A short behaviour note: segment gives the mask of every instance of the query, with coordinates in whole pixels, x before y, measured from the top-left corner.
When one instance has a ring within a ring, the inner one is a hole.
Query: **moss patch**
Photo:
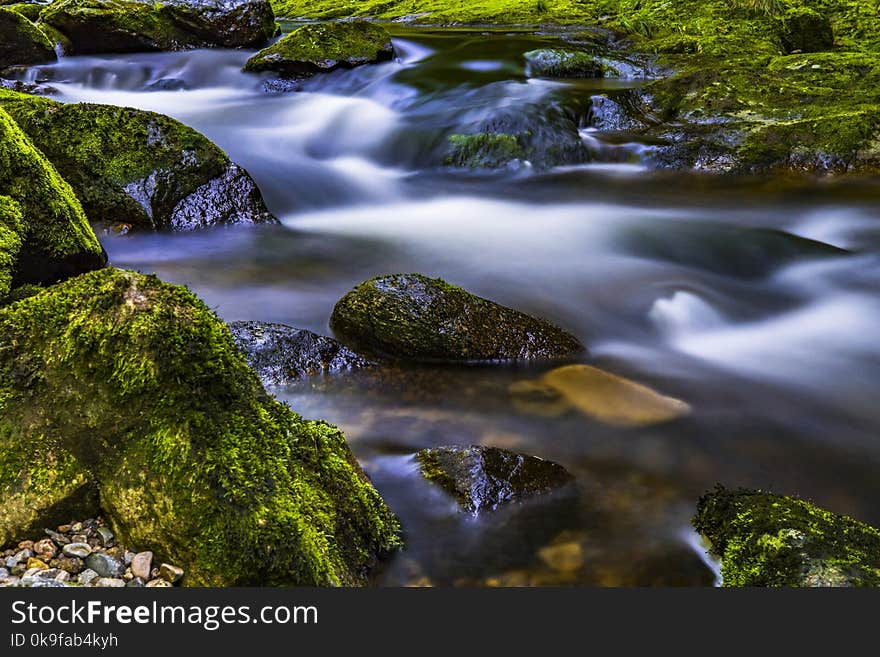
[[[380,26],[363,21],[306,25],[285,36],[276,43],[253,56],[245,65],[244,70],[251,72],[271,71],[287,77],[305,77],[339,68],[348,68],[389,59],[394,55],[390,36],[386,30]]]
[[[587,53],[554,49],[540,49],[524,53],[527,75],[534,77],[563,78],[601,78],[607,75],[616,75],[617,71],[612,70],[597,58]]]
[[[880,586],[880,531],[851,518],[829,512],[800,499],[758,491],[725,489],[720,486],[700,499],[693,523],[695,528],[711,542],[711,549],[721,560],[724,586]]]
[[[475,134],[461,135],[450,135],[449,140],[449,151],[445,160],[446,164],[458,167],[479,168],[497,168],[505,166],[516,160],[526,160],[526,153],[521,143],[518,135],[484,132]]]
[[[81,206],[72,189],[6,112],[0,109],[0,193],[15,200],[20,207],[22,218],[21,247],[14,273],[14,283],[47,283],[103,266],[106,262],[106,255],[87,221]]]
[[[70,454],[90,472],[99,486],[101,505],[121,539],[131,545],[151,545],[159,558],[185,567],[187,585],[338,585],[363,583],[367,568],[383,553],[398,546],[398,524],[358,466],[339,431],[325,423],[307,421],[268,395],[235,347],[227,326],[187,290],[132,272],[106,269],[74,278],[0,310],[0,371],[0,438],[43,445]],[[9,466],[0,475],[16,486],[18,471]]]
[[[52,44],[46,37],[22,12],[10,7],[1,7],[0,12],[0,69],[13,65],[30,65],[54,61],[56,57]]]

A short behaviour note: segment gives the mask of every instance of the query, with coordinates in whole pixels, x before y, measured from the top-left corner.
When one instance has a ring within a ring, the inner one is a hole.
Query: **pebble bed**
[[[41,587],[88,586],[97,587],[171,587],[179,584],[184,574],[182,569],[171,564],[154,562],[153,553],[149,551],[134,552],[118,544],[114,535],[102,518],[74,522],[44,531],[45,536],[34,540],[24,540],[0,551],[0,587],[20,586]]]

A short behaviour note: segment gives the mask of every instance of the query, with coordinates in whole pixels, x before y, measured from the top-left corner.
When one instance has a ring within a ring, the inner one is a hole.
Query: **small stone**
[[[145,587],[145,581],[137,576],[129,581],[126,585],[127,587],[138,588]]]
[[[41,570],[45,570],[49,568],[47,564],[41,560],[34,557],[30,557],[27,562],[27,566],[28,570],[36,568]]]
[[[31,567],[24,571],[22,575],[22,579],[29,578],[33,578],[39,573],[44,569],[37,567]]]
[[[71,540],[72,543],[76,543],[87,544],[88,538],[87,534],[83,533],[80,533],[72,535]]]
[[[115,538],[113,533],[108,527],[102,526],[97,529],[97,532],[103,546],[106,547],[112,547],[115,543]]]
[[[124,580],[118,578],[100,577],[95,584],[95,586],[100,587],[110,588],[121,587],[125,587],[126,584]]]
[[[27,569],[24,564],[19,563],[10,568],[11,575],[16,576],[22,576]]]
[[[36,577],[44,579],[55,579],[59,573],[64,572],[58,569],[46,568],[37,573],[36,572]]]
[[[152,551],[144,551],[135,555],[131,562],[131,569],[134,576],[147,580],[151,579],[151,575],[153,555]]]
[[[30,558],[34,556],[33,552],[29,549],[23,549],[6,559],[6,568],[12,568],[24,562],[25,563]]]
[[[128,568],[123,575],[123,579],[126,581],[129,581],[134,578],[134,576],[130,568]]]
[[[61,525],[57,527],[57,529],[58,533],[65,534],[71,531],[72,527],[70,524],[64,524],[66,525]]]
[[[159,578],[160,573],[159,568],[155,567],[153,567],[150,572],[150,579],[154,579]]]
[[[92,569],[102,578],[107,578],[120,577],[124,571],[124,566],[119,560],[108,554],[92,552],[85,560],[86,567]]]
[[[150,588],[159,587],[170,587],[173,585],[164,579],[154,579],[146,583],[146,587]]]
[[[80,521],[71,525],[69,530],[67,531],[71,532],[76,533],[74,534],[81,532],[83,529],[83,525]]]
[[[125,551],[122,547],[118,546],[114,546],[105,548],[104,552],[109,555],[113,557],[121,562],[124,560]]]
[[[126,550],[124,554],[124,562],[126,566],[130,566],[135,556],[135,553],[131,551]]]
[[[160,566],[159,576],[163,579],[173,584],[182,578],[184,574],[183,569],[170,564],[163,563]]]
[[[572,541],[566,543],[553,545],[542,548],[538,551],[538,555],[541,560],[552,569],[562,572],[571,572],[579,570],[583,566],[584,560],[584,553],[582,545],[576,541]]]
[[[52,560],[49,565],[51,567],[60,569],[74,575],[82,572],[85,567],[82,559],[74,557],[61,556]]]
[[[80,573],[77,579],[78,582],[83,585],[88,585],[99,578],[98,573],[91,569],[87,569]]]
[[[59,582],[68,582],[70,579],[70,573],[66,571],[62,570],[58,570],[56,575],[54,579]]]
[[[46,561],[51,560],[57,553],[57,548],[54,542],[49,538],[45,538],[36,542],[33,546],[35,553],[41,556],[42,559]]]
[[[24,540],[26,541],[21,541],[17,546],[19,550],[29,549],[33,549],[34,547],[34,542],[29,540]]]
[[[62,546],[70,543],[70,539],[61,533],[57,532],[47,529],[43,530],[57,545]]]
[[[65,556],[83,559],[87,558],[92,552],[91,546],[84,542],[75,542],[64,546],[62,551]]]
[[[11,576],[9,572],[6,568],[0,568],[0,582],[4,582],[8,580]]]

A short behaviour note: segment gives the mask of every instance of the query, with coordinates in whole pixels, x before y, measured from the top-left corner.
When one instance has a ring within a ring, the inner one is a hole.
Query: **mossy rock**
[[[600,78],[617,75],[617,71],[603,63],[600,59],[588,53],[577,51],[571,51],[556,49],[538,49],[524,53],[526,64],[526,73],[531,77],[558,78]]]
[[[29,20],[20,12],[8,7],[1,7],[0,12],[0,69],[14,65],[21,65],[25,66],[55,61],[57,57],[52,44],[46,36]]]
[[[252,321],[239,321],[230,323],[230,329],[237,345],[250,365],[257,373],[265,385],[286,385],[305,377],[325,373],[336,373],[371,367],[374,363],[356,354],[334,339],[307,331],[280,324]]]
[[[519,454],[499,448],[480,446],[453,446],[424,449],[417,453],[415,457],[422,475],[429,481],[439,486],[455,499],[463,510],[476,514],[480,512],[494,510],[503,505],[522,502],[531,497],[551,492],[573,482],[573,477],[560,465],[537,457]]]
[[[519,135],[483,132],[475,134],[455,134],[448,137],[449,149],[444,161],[447,165],[466,168],[498,168],[507,166],[516,161],[522,161],[526,159],[526,153],[520,141]]]
[[[835,514],[802,500],[761,491],[739,489],[733,490],[719,486],[699,499],[693,527],[711,543],[711,552],[721,559],[724,586],[771,586],[794,587],[838,586],[880,586],[880,530],[846,516]]]
[[[82,104],[61,104],[47,99],[0,91],[0,104],[15,120],[72,185],[90,220],[128,224],[135,228],[184,230],[222,224],[255,223],[273,223],[277,221],[266,208],[261,194],[248,173],[230,161],[225,153],[200,133],[166,116],[143,110],[104,105]]]
[[[19,3],[5,5],[3,8],[18,13],[34,23],[38,22],[39,15],[45,7],[45,4],[31,3]]]
[[[22,217],[20,206],[11,198],[4,196],[0,196],[0,300],[4,299],[11,291],[13,276],[21,247]]]
[[[90,226],[79,202],[70,186],[6,112],[0,109],[0,194],[11,198],[18,204],[21,215],[20,246],[12,277],[12,284],[49,283],[106,265],[107,257]]]
[[[358,285],[337,303],[332,314],[330,326],[339,338],[357,351],[404,360],[423,361],[484,361],[508,359],[543,359],[567,357],[585,350],[574,336],[549,323],[477,296],[439,279],[432,279],[420,274],[404,274],[378,277]]]
[[[800,7],[789,10],[778,22],[778,32],[784,50],[788,53],[795,51],[808,52],[815,52],[829,50],[834,46],[834,34],[831,22],[827,16],[807,7]]]
[[[61,0],[50,5],[40,14],[40,22],[56,30],[69,41],[70,54],[120,53],[179,50],[204,47],[250,48],[263,46],[275,32],[274,14],[267,0],[208,0],[159,2],[130,0]]]
[[[121,542],[130,545],[149,545],[159,559],[186,569],[185,585],[354,585],[364,583],[368,568],[384,553],[399,546],[397,521],[364,475],[337,429],[325,423],[305,420],[267,394],[235,346],[228,327],[188,290],[145,275],[108,268],[77,277],[0,309],[0,407],[0,440],[6,445],[30,445],[40,453],[70,454],[89,474],[99,489],[101,507]],[[8,492],[25,485],[15,464],[0,471],[0,480],[6,483],[0,509]],[[43,476],[40,460],[35,460],[31,477]]]
[[[349,22],[306,25],[290,33],[271,46],[259,52],[246,62],[243,70],[249,72],[260,72],[269,71],[288,78],[305,78],[320,73],[389,60],[394,56],[390,34],[380,26],[364,21]]]

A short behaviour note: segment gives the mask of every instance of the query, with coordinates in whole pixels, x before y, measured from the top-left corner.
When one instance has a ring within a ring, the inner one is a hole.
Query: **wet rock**
[[[92,221],[126,224],[141,229],[191,229],[220,224],[278,222],[267,209],[257,187],[246,171],[231,162],[224,152],[198,132],[166,116],[132,108],[84,104],[60,104],[50,100],[9,93],[0,95],[0,102],[49,160],[56,163],[82,203],[86,213]]]
[[[52,43],[47,38],[32,22],[19,13],[0,6],[0,69],[15,65],[30,65],[51,62],[57,59]]]
[[[98,573],[91,569],[87,569],[81,572],[77,578],[77,582],[85,586],[90,585],[98,579],[99,577]]]
[[[761,491],[718,488],[700,498],[693,522],[695,529],[709,541],[712,553],[722,560],[723,586],[841,587],[846,586],[880,586],[880,530],[846,516],[835,514],[802,500]]]
[[[481,132],[473,134],[454,134],[449,137],[449,151],[445,159],[445,164],[457,167],[474,168],[498,168],[508,166],[514,162],[522,162],[526,160],[526,152],[517,134]]]
[[[526,74],[530,77],[561,78],[592,78],[613,77],[618,75],[617,70],[606,64],[599,58],[585,52],[554,49],[540,49],[527,52],[523,55],[526,62]]]
[[[172,587],[173,585],[169,582],[164,579],[153,579],[146,583],[146,588],[167,587]]]
[[[126,587],[135,588],[141,588],[145,587],[145,581],[139,577],[135,577],[126,583]]]
[[[81,573],[85,568],[83,560],[79,558],[63,556],[53,559],[49,564],[51,567],[63,570],[73,575]]]
[[[1,8],[18,13],[32,22],[36,23],[42,10],[45,6],[44,4],[36,2],[17,2],[8,4],[3,2],[0,2],[3,6]]]
[[[56,545],[61,546],[67,545],[71,542],[70,539],[61,532],[57,532],[49,529],[45,529],[44,531]]]
[[[399,545],[397,520],[368,481],[338,429],[319,421],[307,421],[268,394],[236,348],[226,325],[189,291],[151,276],[108,268],[49,287],[28,301],[0,308],[0,394],[5,412],[0,415],[0,441],[13,435],[22,442],[4,443],[0,454],[16,454],[36,442],[43,457],[50,446],[83,462],[99,484],[102,510],[122,545],[89,555],[85,564],[104,578],[122,576],[124,546],[148,546],[186,570],[186,585],[361,584],[377,558]],[[0,480],[21,488],[18,469],[0,467]],[[22,381],[12,374],[25,370],[41,374]],[[138,345],[135,359],[120,345]],[[125,371],[125,385],[118,385],[119,371]]]
[[[41,570],[45,570],[49,568],[49,567],[46,563],[39,559],[34,557],[32,557],[27,560],[26,568],[29,570],[36,569]]]
[[[559,408],[559,400],[553,397],[551,391],[555,392],[572,407],[590,417],[610,425],[628,427],[646,426],[671,421],[689,414],[691,409],[687,403],[661,394],[646,386],[605,371],[584,364],[573,364],[554,369],[542,376],[540,380],[525,386],[516,384],[510,391],[515,395],[528,395],[534,400],[535,391],[533,387],[543,386],[547,391],[545,395],[554,409]]]
[[[152,569],[153,553],[149,551],[145,551],[136,554],[131,561],[131,571],[134,577],[139,578],[146,581],[150,579],[150,574]]]
[[[53,540],[47,538],[37,541],[36,543],[32,543],[32,548],[36,555],[40,556],[44,560],[48,560],[54,557],[58,550]]]
[[[834,46],[834,35],[832,26],[828,17],[819,12],[807,7],[801,7],[788,10],[777,22],[777,31],[785,52],[790,53],[795,51],[802,52],[812,52],[828,50]]]
[[[616,94],[612,97],[601,95],[592,96],[588,121],[589,125],[602,132],[640,132],[646,127],[646,123],[640,119],[643,112],[641,97],[638,93],[629,92]]]
[[[236,48],[254,48],[262,46],[273,36],[275,29],[274,14],[267,0],[172,0],[164,2],[125,0],[59,0],[43,11],[40,17],[41,22],[56,30],[67,39],[69,54],[123,53],[178,50],[211,47]]]
[[[360,352],[413,361],[481,361],[511,359],[542,359],[567,357],[585,350],[575,337],[547,322],[484,299],[438,279],[431,279],[419,274],[379,276],[356,287],[337,303],[329,324],[340,340]]]
[[[13,91],[19,93],[35,95],[51,95],[59,93],[57,89],[48,85],[37,83],[32,83],[15,80],[4,79],[0,78],[0,90],[4,90]]]
[[[261,51],[248,60],[244,67],[245,72],[272,72],[286,78],[306,78],[320,73],[390,60],[394,53],[390,35],[382,26],[362,21],[307,25],[293,31],[271,46]]]
[[[125,569],[123,564],[117,559],[105,553],[96,552],[89,555],[85,560],[85,566],[89,569],[94,571],[101,577],[121,577]]]
[[[99,577],[93,584],[94,586],[108,588],[121,588],[126,586],[126,582],[122,579],[118,578],[106,577]]]
[[[86,559],[92,552],[92,548],[86,543],[76,542],[78,543],[71,543],[64,546],[62,551],[65,556],[74,557],[81,559]]]
[[[146,88],[147,91],[179,91],[188,90],[189,88],[185,81],[183,80],[172,78],[162,78],[150,84]]]
[[[301,378],[325,372],[333,373],[375,366],[375,363],[359,356],[332,338],[318,335],[309,331],[278,324],[250,321],[231,322],[230,328],[237,347],[242,351],[251,367],[257,372],[265,385],[286,385]]]
[[[184,574],[184,570],[171,564],[164,563],[160,565],[159,574],[160,577],[172,584],[180,580]]]
[[[519,502],[529,497],[549,492],[571,483],[574,478],[561,466],[549,461],[496,448],[479,446],[461,447],[456,446],[426,449],[416,453],[416,460],[424,477],[441,487],[457,500],[462,509],[475,513],[496,509],[500,505]]]
[[[103,526],[96,529],[101,542],[101,545],[106,548],[109,548],[114,546],[116,542],[115,537],[113,533],[108,527]]]

